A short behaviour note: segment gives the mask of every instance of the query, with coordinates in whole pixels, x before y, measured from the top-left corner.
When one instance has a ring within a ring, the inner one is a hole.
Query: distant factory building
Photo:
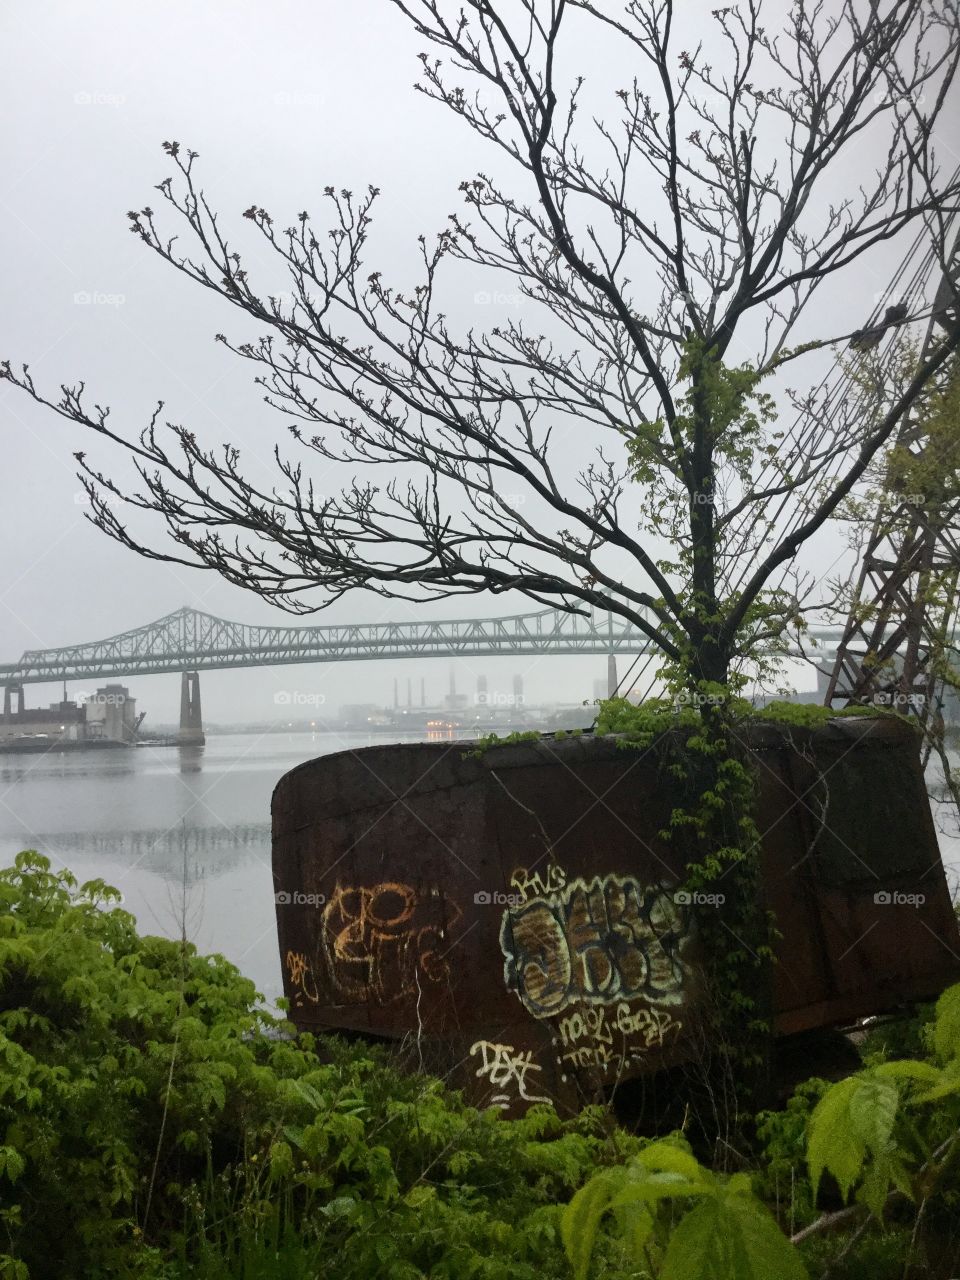
[[[86,714],[86,740],[105,740],[130,744],[135,738],[138,724],[136,713],[136,699],[131,697],[128,688],[119,684],[109,684],[97,690],[95,695],[86,698],[83,704]]]
[[[41,737],[54,739],[79,740],[83,739],[85,721],[84,708],[66,700],[49,705],[46,709],[39,708],[27,709],[24,702],[23,687],[14,685],[4,687],[3,717],[0,721],[0,740],[14,739],[24,737]]]
[[[25,740],[80,743],[96,741],[130,744],[134,741],[139,723],[136,713],[136,702],[124,685],[111,684],[98,689],[94,695],[81,695],[74,702],[64,698],[45,709],[25,707],[23,686],[11,685],[4,688],[3,714],[0,720],[0,741]]]

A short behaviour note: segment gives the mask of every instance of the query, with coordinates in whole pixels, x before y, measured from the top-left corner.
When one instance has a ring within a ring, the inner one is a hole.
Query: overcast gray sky
[[[203,185],[232,220],[253,201],[284,215],[318,206],[325,185],[383,188],[380,247],[402,280],[412,267],[416,234],[436,230],[459,204],[457,184],[490,158],[454,118],[413,91],[421,42],[385,0],[259,0],[7,1],[0,12],[0,95],[5,123],[0,174],[0,274],[3,284],[0,355],[24,362],[47,388],[82,378],[123,422],[143,425],[156,399],[165,399],[167,414],[208,440],[238,443],[253,469],[264,464],[284,425],[251,388],[250,371],[212,339],[232,322],[219,306],[163,265],[129,233],[125,211],[159,199],[152,186],[171,171],[159,143],[173,138],[201,153]],[[2,543],[0,566],[0,661],[12,661],[25,649],[94,640],[149,621],[184,604],[245,622],[283,622],[286,616],[212,575],[140,559],[111,542],[84,520],[72,452],[81,448],[109,466],[117,456],[4,386],[0,391]],[[390,701],[395,676],[445,692],[448,665],[408,662],[212,674],[203,680],[204,710],[211,719],[273,717],[275,690],[304,687],[327,690],[329,701]],[[590,697],[604,660],[512,659],[459,665],[460,688],[470,691],[477,670],[488,673],[492,688],[509,689],[512,671],[525,670],[530,699]],[[319,623],[419,616],[411,606],[356,594],[314,619]],[[173,719],[177,704],[176,678],[131,681],[152,721]],[[861,295],[848,289],[832,302],[858,324],[893,260],[864,265]],[[520,612],[533,605],[497,600],[457,600],[430,608],[435,618]],[[584,73],[605,74],[602,62],[588,48],[582,51]],[[29,695],[47,701],[56,691],[46,687]]]
[[[201,153],[206,184],[229,215],[255,200],[272,208],[318,203],[323,185],[383,186],[396,252],[412,251],[419,231],[439,226],[457,204],[456,183],[466,174],[463,131],[414,93],[419,42],[387,3],[138,2],[5,4],[2,13],[2,94],[5,128],[0,224],[4,302],[0,349],[26,361],[43,384],[85,378],[127,421],[143,422],[156,399],[165,398],[171,416],[212,439],[239,442],[250,457],[267,456],[283,422],[258,400],[247,369],[211,340],[232,319],[152,258],[127,230],[126,209],[147,203],[170,166],[159,144],[174,137]],[[142,560],[112,543],[84,520],[72,452],[95,447],[68,424],[1,390],[3,434],[2,492],[4,552],[0,569],[0,660],[14,660],[24,649],[96,639],[146,622],[184,604],[243,621],[283,622],[287,616],[209,574]],[[447,689],[448,665],[410,662],[210,674],[203,681],[204,712],[212,718],[274,716],[273,691],[302,684],[328,692],[329,701],[391,700],[395,675],[440,696]],[[492,686],[508,690],[513,670],[528,670],[531,696],[590,695],[597,662],[500,661],[482,664]],[[405,604],[355,596],[315,619],[319,622],[415,617]],[[174,718],[178,699],[175,676],[133,681],[151,720]],[[434,606],[433,617],[502,613],[503,600]],[[472,664],[458,664],[459,688],[473,689]],[[30,700],[55,696],[52,688],[30,690]]]

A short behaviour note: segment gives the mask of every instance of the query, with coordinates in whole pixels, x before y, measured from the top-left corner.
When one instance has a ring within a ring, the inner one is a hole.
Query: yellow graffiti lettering
[[[421,894],[412,886],[391,881],[371,886],[343,886],[338,883],[321,916],[321,939],[330,982],[338,998],[362,1003],[369,1000],[381,1004],[415,992],[418,972],[431,982],[441,982],[451,975],[446,953],[450,945],[448,934],[463,912],[436,889]]]
[[[547,1097],[527,1093],[527,1075],[533,1072],[539,1072],[543,1069],[534,1062],[532,1050],[518,1051],[509,1045],[480,1040],[471,1045],[470,1056],[480,1055],[481,1062],[475,1073],[476,1077],[487,1079],[493,1088],[500,1090],[508,1087],[514,1089],[518,1099],[531,1103],[550,1101]],[[501,1092],[491,1097],[491,1104],[503,1108],[509,1107],[511,1100],[510,1094]]]
[[[598,1042],[613,1044],[613,1031],[606,1021],[605,1008],[601,1007],[587,1007],[561,1019],[559,1023],[559,1032],[564,1046],[572,1045],[588,1036]]]
[[[646,885],[631,877],[612,873],[589,881],[579,878],[544,891],[543,884],[520,867],[510,880],[525,900],[503,914],[500,938],[506,986],[515,991],[526,1009],[536,1018],[550,1018],[571,1005],[608,1005],[640,998],[651,1005],[682,1005],[689,968],[687,954],[691,926],[664,885]],[[538,889],[538,896],[528,896],[531,889]]]
[[[561,1061],[574,1068],[595,1067],[605,1067],[613,1060],[614,1056],[609,1047],[602,1044],[597,1045],[587,1045],[573,1049],[561,1056]]]
[[[616,1020],[618,1028],[625,1036],[638,1036],[643,1040],[645,1047],[649,1048],[655,1043],[662,1045],[664,1036],[670,1033],[677,1034],[682,1028],[682,1022],[672,1017],[668,1010],[646,1007],[632,1011],[627,1003],[618,1004]]]
[[[288,950],[285,959],[290,987],[293,989],[296,1002],[299,995],[305,997],[313,1003],[319,1003],[319,994],[317,990],[312,968],[305,953]]]
[[[566,880],[566,872],[559,865],[551,864],[543,877],[539,872],[529,872],[525,867],[517,867],[511,877],[510,884],[517,889],[524,901],[533,895],[545,896],[561,890]]]

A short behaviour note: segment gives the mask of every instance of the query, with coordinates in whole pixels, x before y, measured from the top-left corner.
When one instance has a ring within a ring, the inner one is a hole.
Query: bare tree
[[[361,194],[326,187],[327,229],[302,212],[282,231],[258,204],[244,212],[287,276],[286,293],[255,281],[196,179],[195,153],[164,143],[176,172],[157,188],[179,236],[149,206],[129,214],[131,228],[155,254],[262,325],[258,341],[217,339],[255,366],[266,399],[292,421],[290,453],[276,449],[279,488],[263,489],[246,477],[236,447],[205,448],[185,426],[164,422],[162,402],[141,434],[125,432],[77,384],[48,399],[24,370],[2,372],[31,396],[129,451],[142,481],[133,494],[78,454],[96,525],[148,557],[205,567],[293,612],[313,611],[356,587],[413,599],[513,590],[568,611],[607,610],[632,622],[694,682],[718,682],[797,619],[805,603],[782,583],[798,552],[860,484],[901,420],[960,343],[956,327],[889,394],[875,350],[887,331],[918,317],[899,301],[852,341],[860,359],[877,363],[877,396],[830,405],[829,431],[816,438],[786,434],[780,413],[791,404],[778,370],[850,334],[827,333],[823,314],[814,341],[798,341],[799,323],[820,285],[856,272],[857,259],[919,233],[945,264],[960,181],[942,171],[936,145],[960,51],[956,0],[798,0],[781,12],[779,33],[763,26],[763,0],[744,0],[699,17],[700,44],[677,48],[681,8],[670,0],[630,0],[619,9],[582,0],[518,0],[513,4],[392,0],[429,45],[418,89],[457,116],[518,179],[514,187],[484,173],[460,184],[464,206],[434,238],[419,237],[420,284],[398,291],[373,264],[375,187]],[[525,317],[466,332],[444,314],[444,272],[451,270],[522,295]],[[354,480],[335,496],[317,494],[310,478],[310,454],[358,467],[387,463],[389,482]],[[606,101],[572,69],[587,44],[636,70]],[[132,532],[117,501],[161,517],[176,545]],[[821,407],[813,391],[792,396],[811,419]],[[769,519],[773,502],[792,504],[792,522]]]

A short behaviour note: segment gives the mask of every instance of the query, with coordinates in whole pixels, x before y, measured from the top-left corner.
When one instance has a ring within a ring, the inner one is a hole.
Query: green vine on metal
[[[635,705],[620,697],[600,703],[596,733],[616,735],[625,749],[657,749],[663,768],[681,784],[682,803],[674,807],[659,837],[681,850],[686,869],[683,884],[708,964],[711,1028],[743,1103],[755,1101],[755,1090],[762,1081],[772,1041],[772,975],[778,931],[775,915],[764,906],[761,879],[761,835],[756,822],[757,781],[743,732],[750,723],[767,722],[813,729],[837,717],[838,712],[807,704],[775,702],[759,710],[728,686],[701,681],[695,685],[667,679],[670,696]],[[877,715],[876,709],[855,707],[839,715]]]

